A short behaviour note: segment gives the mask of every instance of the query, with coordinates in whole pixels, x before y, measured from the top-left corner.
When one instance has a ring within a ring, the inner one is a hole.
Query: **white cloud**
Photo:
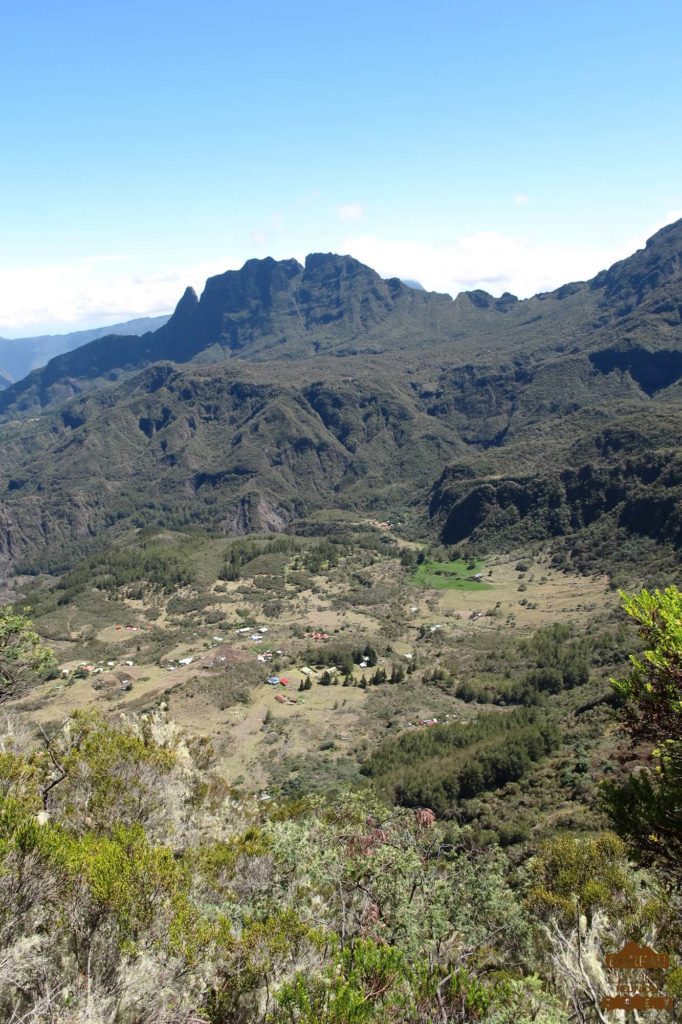
[[[675,209],[668,212],[662,219],[652,222],[646,233],[646,238],[650,237],[656,232],[682,218],[682,209]]]
[[[528,204],[529,200],[528,194],[520,193],[516,193],[513,198],[514,203],[519,206]]]
[[[269,217],[269,221],[267,225],[258,227],[251,232],[251,240],[254,245],[261,249],[265,248],[272,245],[274,240],[283,230],[285,226],[285,216],[280,212],[275,212]]]
[[[497,295],[505,291],[524,297],[555,288],[564,283],[586,279],[633,252],[643,241],[606,245],[549,245],[524,238],[513,237],[496,232],[482,232],[467,236],[446,245],[434,245],[409,241],[388,241],[369,235],[347,238],[343,243],[343,249],[374,268],[384,277],[393,276],[418,280],[425,288],[455,295],[462,291],[480,288]]]
[[[358,203],[349,203],[337,207],[337,214],[340,220],[345,222],[361,220],[364,215],[364,207]]]
[[[630,255],[661,227],[682,217],[681,210],[673,210],[635,237],[612,236],[592,244],[545,244],[528,235],[516,237],[498,232],[477,232],[441,245],[407,239],[392,241],[370,234],[327,236],[322,240],[305,231],[306,243],[284,231],[276,246],[268,230],[251,242],[262,255],[302,257],[316,245],[342,253],[349,253],[375,269],[384,277],[396,276],[420,281],[425,288],[457,295],[460,291],[481,288],[498,295],[507,290],[523,298],[571,281],[587,279],[613,263]],[[207,277],[241,266],[251,253],[243,253],[223,255],[201,263],[162,267],[156,273],[146,273],[127,256],[107,255],[62,265],[44,265],[0,270],[0,337],[48,333],[63,333],[172,311],[188,284],[200,293]]]
[[[204,263],[147,274],[125,270],[126,257],[107,258],[94,257],[86,261],[67,265],[47,265],[0,270],[0,335],[19,336],[31,334],[66,332],[119,322],[141,316],[152,316],[172,311],[188,284],[201,291],[207,277],[241,265],[244,261],[223,257]]]

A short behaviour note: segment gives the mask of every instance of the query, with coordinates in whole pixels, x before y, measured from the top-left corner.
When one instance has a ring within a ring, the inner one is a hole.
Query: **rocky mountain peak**
[[[644,358],[652,348],[668,351],[682,318],[679,296],[682,279],[682,224],[681,220],[652,236],[645,248],[588,281],[570,284],[523,301],[506,292],[498,298],[480,289],[462,293],[453,303],[450,296],[416,290],[395,277],[387,280],[352,256],[318,252],[308,255],[303,265],[295,259],[249,259],[242,267],[208,278],[200,297],[188,287],[167,325],[136,339],[108,336],[51,360],[45,368],[4,389],[0,398],[0,417],[7,418],[53,404],[159,361],[221,363],[232,356],[255,363],[277,359],[304,360],[321,355],[347,357],[418,351],[443,345],[448,357],[513,346],[523,353],[542,349],[568,337],[576,353],[582,348],[620,351],[622,318],[627,317],[628,351],[640,345]],[[625,365],[619,355],[594,363],[602,373],[627,369],[638,381],[643,379],[629,354]],[[663,376],[646,385],[650,389],[672,379],[667,358],[676,367],[677,354],[664,358]]]
[[[185,319],[191,317],[199,303],[199,299],[193,287],[187,287],[176,307],[173,316]]]
[[[602,305],[616,305],[619,316],[627,314],[640,304],[654,291],[671,286],[678,286],[682,276],[682,218],[660,230],[647,240],[646,245],[631,256],[618,262],[595,277],[591,283],[592,289],[603,289]]]

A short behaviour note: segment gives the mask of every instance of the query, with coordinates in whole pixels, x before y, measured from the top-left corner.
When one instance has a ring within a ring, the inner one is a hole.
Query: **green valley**
[[[581,1021],[603,1020],[596,995],[607,990],[598,958],[633,937],[675,948],[680,919],[674,872],[639,819],[678,842],[676,761],[654,743],[658,717],[627,739],[638,685],[626,683],[630,655],[662,639],[617,592],[655,588],[670,634],[658,672],[674,671],[682,508],[679,267],[682,221],[654,235],[645,249],[593,279],[521,301],[475,291],[452,299],[381,277],[351,258],[316,253],[304,262],[257,260],[209,280],[201,298],[188,289],[167,324],[138,338],[105,336],[57,357],[0,393],[0,663],[5,723],[0,730],[0,907],[10,958],[37,976],[59,1014],[87,1002],[90,1019],[127,1024],[356,1024],[470,1022],[563,1024],[570,1004]],[[35,983],[11,973],[0,984],[2,1013],[33,1012]],[[658,765],[659,795],[639,776]],[[146,999],[162,1015],[143,1019],[138,1004]],[[666,992],[679,992],[679,967],[673,965]]]

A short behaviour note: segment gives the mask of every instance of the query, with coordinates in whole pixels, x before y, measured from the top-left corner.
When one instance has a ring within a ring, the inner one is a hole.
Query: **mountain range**
[[[263,259],[209,279],[200,298],[188,288],[167,323],[136,338],[115,332],[57,356],[0,393],[0,562],[5,572],[65,567],[85,548],[107,544],[134,528],[197,526],[223,532],[283,529],[322,509],[349,508],[397,516],[451,544],[485,547],[549,541],[584,570],[661,557],[674,559],[682,538],[682,220],[659,231],[642,250],[588,280],[523,300],[473,291],[454,298],[382,277],[350,256],[312,254],[304,261]]]
[[[35,368],[41,367],[57,355],[70,351],[91,341],[113,334],[138,336],[157,329],[167,322],[168,316],[140,318],[106,327],[102,327],[59,335],[44,335],[13,339],[0,338],[0,389],[9,386],[12,382],[20,380]]]

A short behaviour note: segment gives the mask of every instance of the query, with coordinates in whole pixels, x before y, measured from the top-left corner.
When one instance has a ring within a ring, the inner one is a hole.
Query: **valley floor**
[[[37,623],[58,655],[61,678],[34,688],[12,704],[37,726],[46,731],[77,709],[102,710],[106,715],[141,714],[162,707],[186,731],[210,740],[226,780],[247,790],[279,790],[283,786],[327,786],[339,779],[355,779],[363,757],[385,737],[432,722],[467,721],[482,708],[456,697],[456,684],[485,677],[484,664],[495,650],[548,624],[571,622],[579,632],[614,609],[618,601],[604,577],[572,577],[551,568],[547,555],[488,558],[479,574],[483,582],[473,589],[463,568],[461,578],[445,577],[440,590],[419,585],[419,574],[401,564],[400,554],[418,546],[393,538],[385,522],[361,524],[383,534],[389,547],[378,552],[348,547],[339,564],[302,572],[293,559],[247,564],[238,580],[218,580],[219,559],[231,544],[208,539],[191,560],[202,568],[196,582],[164,596],[151,587],[138,597],[126,596],[125,586],[103,598],[86,587],[63,606],[37,605]],[[373,644],[378,650],[377,666],[353,665],[343,685],[340,672],[322,686],[324,651]],[[378,667],[390,672],[397,666],[406,674],[399,686],[377,686],[368,682]],[[427,676],[442,667],[451,674],[449,687],[433,685]],[[266,685],[268,676],[287,679],[288,685]],[[299,690],[306,677],[312,681],[311,689]],[[325,634],[323,641],[304,634]]]

